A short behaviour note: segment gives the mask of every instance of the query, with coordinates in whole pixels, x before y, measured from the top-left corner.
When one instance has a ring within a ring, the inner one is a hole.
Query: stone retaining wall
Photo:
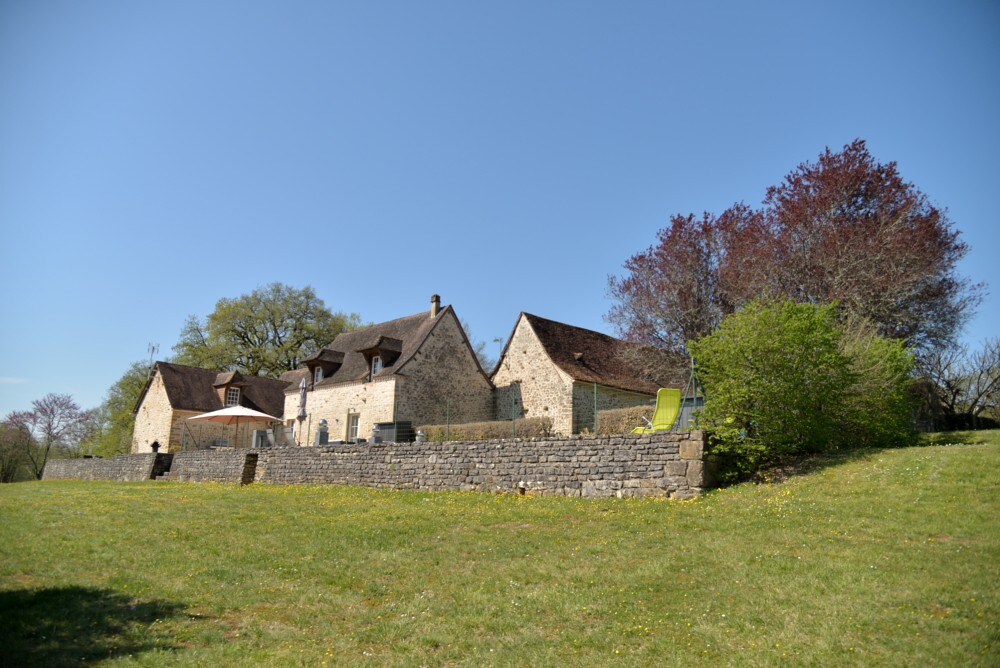
[[[110,459],[56,459],[47,461],[43,474],[43,480],[79,480],[129,482],[138,482],[149,480],[170,467],[172,455],[163,453],[147,453],[134,455],[126,455]]]
[[[591,497],[620,497],[666,496],[689,499],[711,484],[704,463],[704,432],[686,434],[667,434],[651,436],[572,437],[436,443],[390,443],[254,450],[219,450],[176,453],[167,479],[194,482],[297,484],[333,484],[434,491],[463,490]],[[112,479],[96,472],[137,467],[154,455],[128,455],[109,460],[58,460],[51,476],[48,466],[44,478]],[[74,468],[61,464],[73,461]]]
[[[653,436],[579,437],[476,442],[363,444],[260,451],[255,478],[257,482],[280,484],[336,484],[435,491],[470,490],[493,492],[514,492],[591,497],[615,497],[668,496],[688,499],[710,484],[703,465],[704,437],[702,432]]]
[[[248,457],[256,458],[258,451],[242,449],[228,450],[211,450],[182,452],[176,454],[167,479],[188,482],[242,483]],[[253,482],[252,474],[248,482]]]

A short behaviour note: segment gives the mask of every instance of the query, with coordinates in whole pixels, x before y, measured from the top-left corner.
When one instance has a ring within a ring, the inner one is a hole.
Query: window
[[[316,367],[314,375],[314,384],[317,384],[323,380],[323,371],[322,367]]]
[[[225,406],[235,406],[239,405],[240,395],[240,389],[235,387],[230,387],[226,389],[225,402]]]
[[[347,422],[347,441],[357,441],[359,434],[360,414],[349,414]]]
[[[382,360],[380,356],[377,355],[372,357],[371,366],[371,376],[373,377],[383,369]]]

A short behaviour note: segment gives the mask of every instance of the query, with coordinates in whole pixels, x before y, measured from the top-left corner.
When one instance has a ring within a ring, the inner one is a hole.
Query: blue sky
[[[1000,333],[1000,231],[994,197],[1000,177],[1000,5],[994,2],[703,2],[186,2],[8,0],[0,4],[0,297],[0,416],[50,392],[70,393],[85,407],[93,407],[132,361],[146,357],[151,342],[167,357],[188,314],[206,315],[221,297],[234,297],[273,281],[313,286],[329,306],[378,322],[427,309],[431,293],[440,293],[483,340],[507,337],[520,310],[606,332],[606,283],[628,256],[648,246],[673,212],[718,211],[739,200],[758,205],[766,189],[799,163],[861,136],[877,159],[898,162],[902,174],[949,212],[972,249],[961,270],[992,290],[966,334],[972,343]]]

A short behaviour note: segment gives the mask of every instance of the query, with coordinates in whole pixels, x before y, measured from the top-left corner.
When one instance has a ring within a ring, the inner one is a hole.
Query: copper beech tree
[[[843,310],[873,322],[881,335],[904,339],[913,350],[928,350],[952,339],[979,300],[982,288],[957,273],[957,263],[968,251],[944,210],[930,203],[924,193],[901,177],[895,163],[878,163],[860,139],[835,152],[828,149],[814,162],[802,163],[768,191],[759,210],[739,203],[720,214],[676,215],[658,235],[657,243],[626,260],[624,275],[609,279],[609,294],[617,302],[606,317],[627,338],[681,352],[686,342],[713,332],[724,317],[757,297],[785,298],[798,302],[819,304],[839,302]]]

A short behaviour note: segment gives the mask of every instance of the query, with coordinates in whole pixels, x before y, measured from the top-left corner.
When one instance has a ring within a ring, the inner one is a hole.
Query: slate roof
[[[684,361],[657,349],[628,342],[594,331],[550,320],[526,313],[522,313],[552,361],[575,381],[593,383],[619,389],[654,395],[660,387],[683,387],[687,380]]]
[[[171,407],[177,410],[185,410],[203,412],[218,410],[224,407],[214,386],[221,375],[217,371],[164,362],[157,362],[155,368],[163,382]],[[284,409],[284,392],[287,382],[258,376],[240,376],[236,384],[241,390],[240,405],[278,417],[282,416]],[[152,381],[152,375],[136,405],[135,412],[141,404]]]
[[[369,363],[363,351],[369,352],[380,347],[399,355],[394,359],[384,360],[383,369],[374,377],[382,378],[394,375],[411,359],[446,312],[452,312],[451,306],[446,306],[433,318],[428,311],[359,329],[341,333],[324,349],[343,354],[343,362],[337,370],[314,386],[323,387],[344,382],[366,380],[369,372]],[[298,390],[295,384],[287,386],[286,391]],[[322,351],[313,357],[324,356]],[[296,384],[301,376],[293,379]]]

